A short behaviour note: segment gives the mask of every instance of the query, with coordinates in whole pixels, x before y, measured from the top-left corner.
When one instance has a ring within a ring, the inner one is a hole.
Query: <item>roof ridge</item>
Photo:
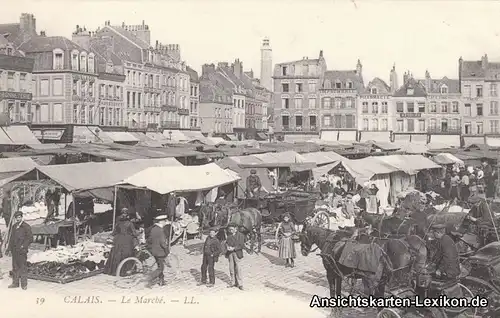
[[[113,27],[108,25],[107,25],[103,27],[106,28],[108,28],[123,38],[127,41],[129,42],[141,50],[144,49],[141,47],[136,43],[119,32]],[[123,30],[127,32],[129,31]]]

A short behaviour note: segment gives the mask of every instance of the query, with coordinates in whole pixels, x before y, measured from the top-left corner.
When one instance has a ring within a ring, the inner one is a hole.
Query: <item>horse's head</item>
[[[310,237],[310,234],[308,230],[308,226],[304,223],[302,230],[298,236],[300,241],[301,249],[301,254],[304,256],[308,256],[312,248],[313,243]]]

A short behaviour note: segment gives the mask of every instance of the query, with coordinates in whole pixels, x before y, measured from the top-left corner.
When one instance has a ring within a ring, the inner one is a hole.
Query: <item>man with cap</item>
[[[199,285],[204,285],[207,281],[207,271],[208,269],[209,283],[206,287],[213,287],[215,283],[215,275],[214,266],[218,259],[222,251],[220,242],[216,236],[218,229],[217,227],[211,227],[209,233],[209,235],[206,240],[203,247],[203,257],[201,269],[201,281]]]
[[[158,283],[161,287],[165,285],[164,276],[164,271],[166,258],[169,254],[170,250],[169,246],[167,243],[167,237],[165,234],[164,227],[166,226],[168,217],[165,215],[160,215],[154,218],[154,224],[151,228],[147,241],[148,251],[152,254],[155,259],[158,268],[152,272],[147,285],[148,288],[152,288],[156,279],[160,279]]]
[[[241,269],[240,265],[240,261],[243,257],[243,250],[245,242],[245,237],[242,233],[238,231],[237,225],[232,223],[228,225],[229,233],[226,240],[226,258],[228,258],[229,264],[229,268],[231,279],[231,284],[227,287],[237,287],[241,290],[243,290],[243,283]]]
[[[473,222],[477,223],[478,229],[478,235],[480,247],[482,247],[489,243],[488,238],[488,233],[495,231],[496,223],[493,212],[491,210],[486,198],[485,199],[484,193],[479,193],[472,196],[468,200],[472,205],[471,209],[467,217]]]
[[[259,197],[260,193],[260,190],[262,186],[261,181],[255,169],[251,169],[250,174],[247,178],[246,181],[246,186],[249,197]]]
[[[446,228],[445,224],[433,224],[431,227],[435,238],[438,242],[438,247],[435,255],[434,256],[434,262],[436,265],[436,273],[438,277],[442,280],[454,280],[458,278],[460,274],[459,255],[457,247],[455,243],[451,237],[446,234]]]
[[[10,230],[9,249],[12,256],[12,276],[13,280],[12,284],[7,287],[10,288],[17,288],[21,285],[23,290],[27,290],[27,256],[29,247],[33,240],[33,237],[30,225],[23,221],[23,213],[19,211],[14,214],[13,224]]]

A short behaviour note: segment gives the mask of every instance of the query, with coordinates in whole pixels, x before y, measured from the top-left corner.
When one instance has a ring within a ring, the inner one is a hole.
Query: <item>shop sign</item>
[[[64,133],[65,129],[45,129],[43,130],[33,130],[32,132],[35,137],[40,140],[61,140],[62,137]]]
[[[4,91],[0,91],[0,100],[8,99],[21,100],[31,100],[32,98],[32,94],[30,93],[20,92]]]
[[[400,113],[400,117],[403,118],[420,118],[422,115],[422,113]]]

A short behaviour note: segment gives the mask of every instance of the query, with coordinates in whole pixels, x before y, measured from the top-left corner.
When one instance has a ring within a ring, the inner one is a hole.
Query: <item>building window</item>
[[[483,123],[481,122],[477,122],[476,125],[476,133],[477,135],[481,135],[484,134],[483,125]]]
[[[341,82],[337,80],[335,84],[335,88],[337,89],[341,89],[342,87],[342,83]]]
[[[83,72],[87,72],[87,57],[86,53],[81,53],[80,58],[80,71]]]
[[[362,113],[368,113],[368,102],[363,102],[362,105]]]
[[[49,122],[49,105],[47,104],[41,104],[40,107],[40,121],[43,122]]]
[[[448,102],[441,102],[441,113],[448,113],[449,109],[448,111]]]
[[[379,93],[378,92],[377,88],[373,87],[372,89],[371,87],[371,94],[375,95]]]
[[[441,85],[440,92],[442,94],[448,94],[448,87],[444,85],[442,87]]]
[[[464,97],[470,98],[471,96],[471,86],[469,85],[464,85],[464,88],[463,93]]]
[[[282,92],[289,92],[289,84],[285,83],[286,84],[282,84]]]
[[[420,120],[418,121],[419,127],[419,132],[425,132],[426,129],[425,124],[425,120]]]
[[[483,97],[483,86],[481,85],[477,85],[476,88],[476,97]]]
[[[471,104],[464,104],[465,116],[471,116]]]
[[[315,115],[310,115],[309,118],[309,122],[311,130],[316,130],[317,123],[317,119]]]
[[[434,102],[430,102],[429,108],[429,112],[432,113],[436,113],[437,111],[437,106],[436,102],[432,101]]]
[[[472,134],[471,123],[469,122],[467,123],[465,123],[464,126],[464,134],[466,135],[470,135]]]
[[[56,96],[62,96],[63,94],[63,80],[61,79],[54,79],[53,82],[53,95]]]
[[[311,92],[315,92],[316,90],[316,83],[314,82],[309,82],[308,85],[308,91]]]
[[[323,116],[323,125],[326,127],[330,127],[331,125],[331,116],[329,115],[325,115],[327,116]]]
[[[323,83],[323,88],[326,89],[331,89],[331,83],[327,78]]]
[[[373,114],[377,114],[378,112],[378,102],[372,102],[372,112]]]
[[[78,59],[78,52],[74,52],[72,53],[71,66],[72,70],[78,71],[79,70]]]
[[[94,58],[93,54],[90,54],[88,57],[88,72],[90,73],[94,73],[95,69],[94,64],[95,66]]]
[[[43,96],[49,96],[49,80],[47,79],[42,79],[40,82],[40,95]]]
[[[453,101],[455,102],[452,102],[452,112],[455,113],[459,113],[459,103],[457,101]]]
[[[54,56],[53,65],[54,70],[62,70],[64,67],[63,53],[62,50],[58,50],[54,52]]]
[[[335,107],[335,108],[339,109],[342,108],[342,99],[340,98],[336,98],[334,99]]]
[[[495,83],[491,83],[490,86],[490,96],[493,97],[497,97],[497,84]]]
[[[477,104],[477,116],[483,116],[483,104]]]
[[[413,96],[414,94],[414,89],[412,88],[407,88],[407,95],[409,96]]]
[[[491,101],[490,104],[490,115],[497,115],[499,114],[498,103],[497,101]]]
[[[397,113],[403,113],[404,111],[404,103],[402,102],[397,102],[396,105],[396,109]]]
[[[312,109],[316,108],[316,99],[314,98],[309,98],[308,103],[309,108]]]
[[[414,108],[414,103],[412,102],[407,102],[407,112],[410,113],[414,113],[415,109]]]
[[[397,128],[399,132],[403,132],[404,130],[404,121],[402,120],[397,120]]]
[[[303,92],[303,84],[301,83],[296,83],[296,92]]]
[[[297,109],[301,109],[302,107],[302,103],[303,99],[301,98],[295,98],[294,102],[296,110]]]
[[[381,122],[381,130],[383,131],[387,131],[388,129],[388,120],[386,119],[382,119]]]
[[[414,132],[415,130],[415,120],[411,119],[408,119],[407,122],[407,131],[410,132]]]
[[[498,134],[499,132],[499,121],[497,120],[490,120],[490,133]]]
[[[345,123],[345,128],[355,128],[355,119],[354,115],[348,114],[345,117],[346,125]]]
[[[378,131],[378,120],[376,119],[372,119],[372,127],[371,127],[373,131]]]
[[[440,131],[443,132],[448,132],[448,121],[447,119],[443,119],[441,120],[441,124]]]
[[[8,72],[8,84],[7,82],[8,87],[8,91],[14,91],[15,89],[15,84],[14,80],[15,74],[14,72]]]
[[[352,89],[353,87],[353,83],[349,81],[347,83],[347,87],[348,89]]]
[[[56,122],[62,122],[63,120],[63,105],[61,104],[54,104],[53,107],[53,120]]]
[[[323,98],[323,107],[324,109],[328,109],[331,108],[331,99],[330,97],[327,97]]]
[[[303,125],[303,117],[300,115],[296,115],[295,118],[295,124],[296,128],[300,128],[301,129]]]
[[[365,131],[369,131],[369,120],[365,118],[364,120],[363,118],[363,130]]]
[[[282,98],[282,108],[285,109],[289,109],[290,105],[289,98]]]
[[[419,102],[418,105],[418,112],[421,113],[425,113],[425,103],[423,103]]]
[[[288,74],[287,70],[288,72],[287,66],[283,66],[282,69],[282,76],[287,76]]]
[[[457,131],[459,128],[459,120],[457,119],[452,119],[451,122],[451,128],[453,131]]]
[[[436,119],[432,118],[431,120],[430,118],[429,125],[429,129],[432,131],[436,131],[437,126],[437,122]]]
[[[343,128],[342,123],[342,115],[338,114],[334,115],[334,127],[337,128]]]
[[[287,129],[288,128],[290,123],[289,122],[289,116],[287,115],[282,115],[282,122],[283,128]]]
[[[345,101],[345,108],[353,108],[353,106],[354,104],[352,99],[350,98],[346,98]]]
[[[20,92],[25,92],[27,91],[26,74],[27,73],[21,73],[20,76],[20,81],[19,86],[20,84],[19,90],[20,88]]]

